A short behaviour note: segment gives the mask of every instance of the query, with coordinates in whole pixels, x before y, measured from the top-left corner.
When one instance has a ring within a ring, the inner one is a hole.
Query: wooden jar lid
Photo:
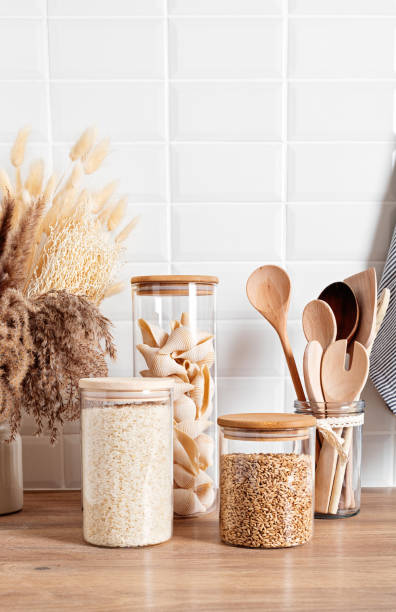
[[[160,284],[181,284],[186,283],[209,284],[218,284],[219,280],[217,276],[195,275],[156,275],[152,276],[136,276],[131,278],[131,284],[143,284],[147,283]]]
[[[83,378],[79,380],[79,389],[99,392],[102,391],[113,391],[111,392],[122,391],[138,392],[143,391],[157,391],[171,389],[173,388],[175,383],[173,379],[167,378],[145,378],[112,377],[99,377],[95,378]]]
[[[221,426],[229,428],[248,429],[268,431],[275,431],[295,429],[302,429],[315,426],[316,422],[316,418],[310,415],[293,414],[283,413],[239,413],[237,414],[230,414],[219,416],[216,422]]]

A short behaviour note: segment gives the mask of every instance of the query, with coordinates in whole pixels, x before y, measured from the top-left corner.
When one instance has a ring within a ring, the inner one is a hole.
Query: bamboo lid
[[[79,380],[79,388],[83,390],[98,391],[128,391],[132,392],[147,391],[155,391],[171,389],[173,388],[175,383],[174,380],[166,377],[162,378],[145,378],[112,377],[100,377],[96,378],[83,378]]]
[[[195,275],[156,275],[152,276],[151,275],[147,276],[136,276],[131,278],[131,284],[142,284],[146,283],[159,284],[181,284],[186,283],[209,284],[218,284],[219,280],[217,276]]]
[[[230,414],[219,416],[216,422],[221,426],[230,428],[250,429],[268,431],[276,431],[294,429],[301,429],[315,426],[316,422],[316,418],[310,415],[293,414],[285,413],[240,413],[238,414]]]

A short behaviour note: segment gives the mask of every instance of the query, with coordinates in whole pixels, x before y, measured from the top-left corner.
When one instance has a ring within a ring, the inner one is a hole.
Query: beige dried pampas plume
[[[24,215],[39,199],[48,207],[32,239],[24,290],[30,297],[43,290],[64,289],[70,291],[85,290],[87,296],[96,303],[105,296],[115,293],[118,284],[114,276],[117,270],[122,252],[121,243],[127,239],[137,221],[136,217],[116,236],[112,234],[118,230],[126,213],[126,198],[110,201],[117,187],[117,181],[112,181],[94,192],[84,185],[85,176],[94,172],[100,167],[109,151],[109,139],[103,139],[97,143],[97,128],[88,127],[69,151],[70,167],[58,182],[55,174],[50,174],[47,179],[43,160],[36,160],[31,163],[26,179],[22,180],[22,164],[24,160],[26,143],[31,129],[26,127],[19,131],[10,155],[11,161],[16,168],[14,181],[4,170],[0,169],[0,186],[4,195],[12,195],[15,199],[11,224],[13,228],[17,229]],[[86,275],[86,283],[76,282],[70,283],[71,279],[81,279]],[[72,252],[71,235],[76,241],[73,261]],[[91,269],[95,260],[98,273],[94,276]],[[68,237],[67,231],[72,232]]]

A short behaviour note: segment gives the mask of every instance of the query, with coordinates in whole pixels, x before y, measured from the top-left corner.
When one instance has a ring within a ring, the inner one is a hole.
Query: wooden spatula
[[[358,342],[354,341],[351,349],[349,371],[345,368],[347,345],[347,340],[338,340],[328,346],[323,356],[321,373],[322,387],[326,402],[341,402],[345,403],[354,401],[360,394],[366,382],[369,368],[369,360],[366,349]]]
[[[377,298],[377,282],[375,268],[369,268],[369,269],[349,277],[344,281],[353,291],[358,302],[359,308],[359,322],[353,339],[357,341],[366,348],[370,346],[373,340],[375,333],[376,318]]]

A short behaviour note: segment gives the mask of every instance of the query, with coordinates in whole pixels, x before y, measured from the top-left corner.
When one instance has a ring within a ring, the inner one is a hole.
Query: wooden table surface
[[[161,545],[139,549],[103,549],[84,544],[82,537],[82,518],[79,492],[26,492],[24,510],[16,514],[0,517],[0,610],[56,611],[78,609],[112,612],[120,610],[196,611],[227,610],[304,611],[396,610],[396,489],[371,489],[364,492],[361,513],[354,518],[330,521],[315,520],[315,538],[308,544],[297,548],[278,550],[257,550],[229,547],[219,541],[216,517],[176,520],[173,540]]]

